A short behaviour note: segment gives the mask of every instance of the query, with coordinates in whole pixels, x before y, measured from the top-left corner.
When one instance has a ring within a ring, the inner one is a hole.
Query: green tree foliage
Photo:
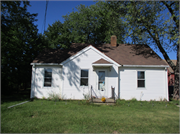
[[[179,2],[177,1],[165,1],[161,2],[155,1],[129,1],[131,2],[126,2],[122,3],[121,7],[122,9],[123,7],[126,12],[125,14],[126,26],[129,30],[129,34],[126,36],[130,36],[134,44],[135,43],[144,43],[150,45],[154,45],[160,51],[171,68],[174,70],[175,74],[175,83],[174,94],[174,98],[179,98],[179,53],[178,55],[179,49]],[[174,64],[169,57],[168,54],[169,51],[173,51],[177,53],[177,63],[175,66]]]
[[[57,21],[53,23],[52,26],[49,25],[43,36],[44,36],[44,37],[47,41],[51,48],[68,48],[70,40],[69,39],[70,33],[68,29],[69,28],[64,27],[66,26],[64,25],[59,21]]]
[[[37,25],[36,27],[33,23],[37,14],[30,14],[27,10],[27,6],[29,6],[29,2],[27,1],[13,1],[9,2],[4,0],[1,4],[1,53],[2,51],[1,58],[1,70],[2,88],[2,92],[8,91],[11,89],[19,89],[21,85],[22,87],[23,85],[25,89],[26,87],[26,83],[31,81],[31,68],[30,64],[35,57],[36,57],[40,50],[42,50],[45,45],[43,42],[43,36],[38,34]]]
[[[61,47],[64,48],[68,47],[71,43],[89,43],[93,44],[110,43],[110,37],[115,34],[117,37],[117,43],[124,43],[125,30],[122,19],[120,19],[118,13],[114,12],[120,7],[117,6],[112,8],[110,6],[103,2],[98,2],[94,5],[92,5],[88,7],[81,5],[77,7],[77,11],[74,11],[67,15],[63,16],[65,20],[64,23],[57,21],[50,26],[50,24],[46,32],[44,33],[46,37],[50,44],[52,44],[51,48],[57,48]]]

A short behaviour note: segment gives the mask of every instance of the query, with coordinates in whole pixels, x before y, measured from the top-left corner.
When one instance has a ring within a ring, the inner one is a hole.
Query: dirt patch
[[[118,134],[118,132],[116,131],[114,131],[113,134]],[[120,133],[119,132],[119,134],[120,134]]]

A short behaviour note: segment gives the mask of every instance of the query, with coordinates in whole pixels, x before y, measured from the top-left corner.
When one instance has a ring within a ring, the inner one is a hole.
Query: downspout
[[[32,72],[31,85],[31,93],[30,97],[31,99],[35,97],[35,71],[36,69],[34,64],[32,67]]]
[[[120,99],[120,65],[118,68],[118,99]],[[123,68],[123,65],[122,66]]]
[[[119,82],[120,84],[119,77],[120,73],[119,72],[119,66],[118,69],[118,100],[120,98],[120,94],[119,96],[120,92],[119,89],[120,91],[120,87],[119,84],[120,86]]]
[[[64,97],[62,99],[66,99],[64,98],[66,96],[63,96],[64,86],[64,79],[66,78],[63,78],[63,65],[61,64],[62,65],[61,72],[61,76],[62,84],[61,93],[61,97]]]
[[[59,89],[59,97],[62,98],[62,66],[60,66],[59,71],[58,75],[59,73],[59,85],[58,83]]]

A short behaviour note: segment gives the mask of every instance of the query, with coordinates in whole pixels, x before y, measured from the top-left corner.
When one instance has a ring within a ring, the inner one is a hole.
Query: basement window
[[[86,69],[82,69],[81,72],[80,82],[80,86],[88,86],[88,74],[89,70]]]
[[[51,87],[52,79],[52,69],[45,69],[44,78],[44,87]]]
[[[144,88],[145,86],[145,72],[143,71],[138,71],[137,74],[138,78],[137,79],[137,87],[140,88]]]

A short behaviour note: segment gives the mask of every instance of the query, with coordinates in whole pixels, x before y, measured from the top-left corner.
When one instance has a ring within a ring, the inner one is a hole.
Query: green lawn
[[[122,100],[118,102],[115,106],[105,105],[97,105],[87,104],[83,102],[79,101],[62,101],[56,102],[45,100],[36,100],[8,109],[9,106],[22,102],[23,101],[4,102],[1,105],[1,132],[4,133],[114,133],[112,132],[121,133],[179,133],[179,108],[175,105],[179,101],[174,101],[168,102],[166,108],[166,102],[143,102],[141,107],[141,102],[135,101],[126,101]]]

